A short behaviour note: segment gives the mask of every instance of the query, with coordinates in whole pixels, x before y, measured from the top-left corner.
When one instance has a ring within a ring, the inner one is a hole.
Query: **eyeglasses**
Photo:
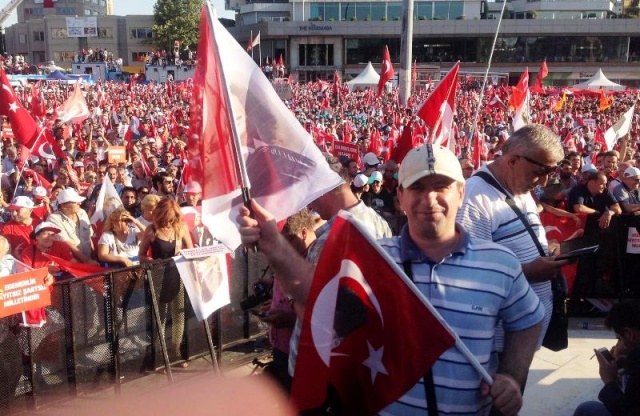
[[[517,157],[519,157],[534,165],[539,167],[543,169],[543,171],[539,173],[542,176],[547,176],[553,173],[557,170],[557,165],[555,166],[550,166],[543,164],[528,157],[521,155],[517,155]]]

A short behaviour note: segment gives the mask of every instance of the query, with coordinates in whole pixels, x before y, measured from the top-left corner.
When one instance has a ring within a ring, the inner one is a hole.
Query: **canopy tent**
[[[356,77],[350,81],[346,82],[349,87],[351,91],[362,89],[369,87],[373,87],[377,86],[380,78],[380,76],[375,70],[370,61],[363,71]]]
[[[603,73],[601,69],[598,69],[597,73],[592,77],[588,80],[578,84],[574,85],[573,88],[578,89],[593,89],[597,90],[603,88],[606,90],[624,90],[625,86],[616,83],[609,80]]]
[[[61,71],[55,71],[50,73],[47,77],[48,80],[55,80],[68,81],[73,80]]]

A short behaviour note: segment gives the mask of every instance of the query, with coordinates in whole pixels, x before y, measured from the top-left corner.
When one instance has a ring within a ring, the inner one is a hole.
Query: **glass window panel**
[[[359,21],[363,21],[371,18],[371,3],[367,2],[363,2],[359,3],[356,3],[356,16]]]
[[[450,3],[449,18],[452,19],[458,19],[464,15],[464,2],[458,1],[452,1],[448,3]]]
[[[434,14],[433,18],[440,20],[450,20],[449,17],[451,6],[451,2],[447,1],[435,1],[434,4]]]
[[[402,4],[400,3],[392,2],[387,4],[387,16],[388,20],[392,20],[401,19],[402,17]]]
[[[339,20],[340,12],[340,4],[338,3],[325,3],[325,20],[328,21],[337,21]]]
[[[355,7],[355,3],[345,2],[347,3],[343,2],[341,4],[341,20],[346,20],[348,21],[352,19],[355,15],[356,10]]]
[[[427,19],[431,19],[433,15],[432,8],[432,2],[417,2],[414,7],[414,18],[422,20]]]
[[[385,3],[371,3],[371,19],[374,20],[378,21],[383,19],[383,17],[387,17],[386,14],[386,7]]]
[[[324,20],[324,3],[311,3],[310,8],[310,13],[309,18],[312,20],[316,20],[314,19],[320,18]]]

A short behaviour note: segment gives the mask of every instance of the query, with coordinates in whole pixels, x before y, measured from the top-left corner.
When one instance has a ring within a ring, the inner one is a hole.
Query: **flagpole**
[[[253,50],[254,52],[253,42],[254,38],[253,40],[252,29],[250,32],[250,39],[251,57],[253,61],[254,57]]]
[[[25,167],[28,161],[24,160],[22,164],[22,168],[18,171],[18,175],[16,181],[16,186],[15,186],[13,194],[15,194],[19,185],[21,177],[22,176],[25,169]],[[35,145],[38,141],[44,131],[45,127],[42,127],[32,146],[29,150],[29,155],[33,154],[33,149]],[[21,144],[21,148],[24,147]]]
[[[251,199],[250,192],[250,182],[245,161],[241,153],[241,144],[233,108],[230,97],[231,96],[225,73],[222,67],[222,62],[217,44],[213,22],[216,17],[215,11],[210,0],[206,0],[206,8],[209,27],[214,45],[212,45],[214,54],[215,54],[222,83],[222,89],[225,105],[227,106],[229,122],[231,127],[235,154],[237,165],[242,183],[242,194],[245,205],[249,208]]]
[[[261,69],[262,67],[262,62],[261,45],[261,38],[259,44],[258,42],[259,52],[259,65]],[[260,36],[260,31],[259,34]]]
[[[470,138],[468,142],[467,151],[472,144],[475,132],[476,132],[480,109],[482,105],[483,98],[491,65],[496,43],[504,13],[507,1],[503,1],[500,17],[497,24],[496,30],[494,36],[493,42],[484,76],[482,86],[479,94],[479,98],[477,107],[474,116],[473,122],[471,126]]]
[[[446,321],[425,296],[391,257],[371,236],[369,232],[360,225],[358,221],[352,220],[354,215],[342,209],[338,214],[349,221],[369,242],[375,248],[377,252],[401,278],[407,286],[421,301],[424,305],[433,315],[447,330],[455,340],[455,346],[459,351],[469,362],[489,386],[493,384],[493,379],[456,333],[452,330]]]

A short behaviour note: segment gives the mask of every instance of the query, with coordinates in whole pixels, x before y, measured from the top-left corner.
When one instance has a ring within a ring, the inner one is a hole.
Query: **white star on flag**
[[[367,340],[367,345],[369,353],[369,356],[362,364],[371,369],[371,380],[372,384],[373,384],[378,373],[389,375],[387,371],[382,362],[382,358],[384,346],[380,347],[380,349],[376,350],[370,344]]]
[[[9,105],[10,112],[11,111],[15,112],[14,113],[18,110],[19,106],[15,103],[17,102],[14,102]]]

